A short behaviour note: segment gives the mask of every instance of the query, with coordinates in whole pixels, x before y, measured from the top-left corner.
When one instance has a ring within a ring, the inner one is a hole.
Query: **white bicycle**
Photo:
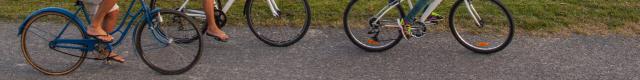
[[[249,28],[258,39],[267,44],[273,46],[282,47],[289,46],[297,42],[304,37],[309,27],[311,18],[311,11],[307,1],[308,0],[246,0],[244,8],[244,12]],[[226,14],[232,6],[236,0],[216,0],[215,4],[215,8],[216,24],[221,28],[227,24],[227,18]],[[196,17],[196,19],[206,19],[205,13],[201,10],[192,9],[186,8],[190,0],[183,0],[183,1],[177,9],[177,10],[182,12],[186,14],[187,16]],[[154,3],[162,2],[162,0],[158,1],[153,0],[151,6],[154,7],[157,5]],[[206,30],[206,23],[202,30]],[[221,5],[222,2],[227,2],[223,5]]]
[[[418,0],[415,5],[411,4],[412,0],[351,0],[344,14],[343,19],[344,28],[349,39],[357,46],[368,51],[383,51],[389,49],[398,44],[402,38],[406,39],[423,37],[428,30],[428,27],[436,25],[432,21],[427,19],[429,16],[443,0]],[[456,0],[452,7],[448,16],[449,28],[458,42],[468,49],[478,53],[493,53],[504,49],[512,40],[514,32],[514,25],[512,17],[510,13],[504,5],[498,0]],[[409,13],[405,14],[402,3],[405,1],[408,3]],[[418,18],[419,12],[422,12],[422,16]],[[430,3],[427,1],[434,1]]]

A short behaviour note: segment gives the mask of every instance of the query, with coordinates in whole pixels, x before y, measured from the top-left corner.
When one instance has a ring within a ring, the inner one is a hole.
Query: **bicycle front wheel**
[[[139,54],[144,63],[148,65],[152,69],[162,74],[172,75],[175,74],[181,74],[189,70],[195,66],[201,56],[202,42],[199,31],[197,27],[190,18],[181,13],[174,10],[160,10],[160,12],[151,15],[157,15],[160,14],[160,17],[156,16],[153,16],[152,20],[153,24],[149,24],[145,21],[141,26],[136,29],[135,39],[134,41],[136,50]]]
[[[492,53],[500,51],[504,49],[512,40],[514,32],[514,24],[510,13],[499,1],[495,0],[458,0],[453,6],[450,13],[449,18],[449,26],[456,40],[466,48],[471,50],[477,53]]]
[[[248,25],[257,38],[267,44],[273,46],[282,47],[289,46],[297,42],[303,38],[309,28],[311,17],[311,12],[307,0],[247,0],[245,9]],[[269,3],[273,3],[271,8]]]
[[[23,55],[25,58],[27,63],[31,65],[35,69],[45,74],[50,75],[62,75],[67,74],[77,69],[82,63],[85,59],[87,52],[79,49],[69,48],[65,48],[68,47],[84,48],[88,47],[84,45],[72,44],[52,44],[54,40],[67,39],[73,39],[77,40],[86,39],[86,35],[85,34],[76,22],[72,21],[69,16],[65,15],[61,13],[53,12],[43,12],[45,13],[38,14],[28,20],[25,26],[22,30],[21,37],[21,47]],[[59,46],[66,46],[64,47],[57,47]]]

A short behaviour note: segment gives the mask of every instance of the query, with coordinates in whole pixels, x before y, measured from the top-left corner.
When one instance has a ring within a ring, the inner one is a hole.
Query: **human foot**
[[[110,53],[109,53],[107,58],[108,58],[115,61],[120,63],[124,63],[125,61],[124,57],[121,56],[113,52],[112,52]]]
[[[206,32],[205,30],[205,34],[208,36],[211,36],[215,38],[217,40],[223,42],[227,42],[230,37],[225,33],[221,31],[215,31],[207,30]]]
[[[87,32],[88,35],[100,40],[104,42],[112,42],[113,38],[110,34],[109,36],[107,32],[106,32],[101,28],[89,28],[88,27]]]

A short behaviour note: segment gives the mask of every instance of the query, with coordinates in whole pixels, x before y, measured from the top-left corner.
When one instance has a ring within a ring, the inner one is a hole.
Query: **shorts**
[[[97,12],[99,7],[103,0],[83,0],[84,3],[87,10],[91,16],[96,14]],[[116,4],[115,4],[112,9],[107,12],[112,12],[118,10],[119,8],[120,7]]]

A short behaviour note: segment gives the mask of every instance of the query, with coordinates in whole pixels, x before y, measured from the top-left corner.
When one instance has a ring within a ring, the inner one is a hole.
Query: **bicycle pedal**
[[[397,19],[397,25],[401,27],[399,27],[401,31],[402,32],[400,32],[404,39],[408,39],[411,38],[410,31],[409,33],[410,29],[409,30],[410,26],[411,25],[407,25],[407,28],[403,28],[406,27],[402,25],[403,23],[404,22],[400,19]]]

